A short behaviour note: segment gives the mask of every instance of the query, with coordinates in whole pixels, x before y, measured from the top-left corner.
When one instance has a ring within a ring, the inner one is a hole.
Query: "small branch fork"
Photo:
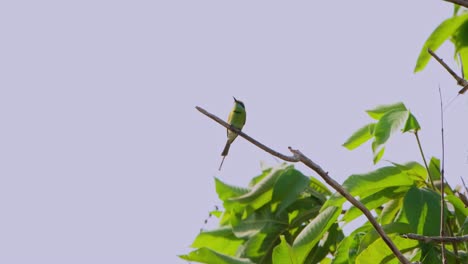
[[[468,89],[468,81],[463,78],[459,76],[436,54],[430,49],[428,49],[428,53],[442,65],[450,74],[456,80],[458,85],[464,87],[457,93],[460,94],[464,94]],[[467,7],[468,7],[468,0],[460,0],[458,1],[465,2]],[[453,1],[448,1],[451,2]]]
[[[239,130],[231,126],[223,120],[212,114],[202,108],[197,106],[196,109],[226,128],[229,129],[261,149],[285,161],[292,162],[301,162],[316,172],[320,176],[333,188],[349,201],[349,202],[362,211],[372,225],[393,253],[401,263],[410,264],[410,261],[406,259],[393,242],[387,235],[383,229],[374,218],[369,210],[359,201],[349,193],[337,182],[330,177],[327,172],[323,170],[320,166],[299,151],[288,147],[293,156],[288,156],[275,151],[261,143]]]
[[[430,236],[425,236],[416,234],[408,233],[409,234],[404,234],[400,236],[404,238],[411,239],[421,241],[427,243],[431,243],[429,242],[436,243],[455,243],[464,242],[468,241],[468,235],[461,236],[455,237],[450,237]]]

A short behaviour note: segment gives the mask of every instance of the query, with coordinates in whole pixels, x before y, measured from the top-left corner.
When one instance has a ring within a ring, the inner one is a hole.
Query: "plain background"
[[[437,25],[452,14],[452,4],[440,1],[395,1],[377,4],[373,1],[110,1],[95,0],[91,1],[3,1],[0,9],[0,263],[185,263],[175,255],[189,253],[188,247],[204,224],[209,211],[219,204],[214,188],[214,176],[232,184],[245,186],[252,177],[260,173],[260,163],[276,165],[276,160],[242,139],[236,140],[221,172],[217,171],[226,134],[224,129],[196,111],[197,104],[222,117],[226,117],[232,106],[232,95],[244,101],[248,114],[245,132],[279,151],[287,153],[287,146],[298,148],[319,164],[340,182],[353,173],[362,173],[387,164],[385,160],[374,167],[369,143],[354,151],[348,151],[340,145],[357,129],[371,121],[364,111],[379,105],[402,101],[413,111],[422,126],[421,137],[426,155],[441,157],[438,85],[442,88],[446,102],[460,89],[441,66],[432,61],[423,73],[413,74],[416,59],[425,40]],[[460,96],[445,115],[446,173],[449,183],[454,186],[467,176],[468,156],[467,96]],[[414,137],[410,134],[397,134],[388,144],[384,159],[397,162],[421,161]],[[453,60],[453,47],[446,43],[438,52],[453,68],[458,69]],[[310,170],[298,165],[305,174],[315,176]],[[210,218],[208,227],[216,225],[216,220]]]

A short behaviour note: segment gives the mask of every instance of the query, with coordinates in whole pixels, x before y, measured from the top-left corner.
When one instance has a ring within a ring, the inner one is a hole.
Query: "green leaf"
[[[362,237],[361,233],[362,234],[373,228],[369,225],[365,225],[360,227],[359,227],[341,241],[338,246],[332,262],[332,264],[345,264],[352,263],[351,260],[352,251],[357,251],[358,244],[355,244],[356,238],[354,237]]]
[[[372,138],[372,134],[375,126],[375,123],[370,123],[361,128],[354,133],[351,137],[347,139],[343,146],[349,150],[352,150],[356,148],[366,142]]]
[[[355,174],[348,177],[343,184],[343,187],[354,196],[358,196],[362,199],[379,191],[385,188],[392,187],[411,186],[415,182],[407,176],[406,173],[402,173],[401,169],[391,166],[386,166],[378,169],[364,174]]]
[[[453,36],[452,40],[455,46],[456,52],[460,55],[461,59],[461,63],[466,67],[463,67],[464,71],[463,73],[466,78],[468,78],[468,17],[460,26],[457,30]],[[462,63],[464,62],[465,64]]]
[[[429,171],[431,176],[434,181],[436,180],[440,180],[440,160],[435,157],[432,157],[429,164]]]
[[[376,241],[366,247],[360,247],[365,249],[356,257],[355,263],[366,264],[385,263],[391,264],[395,263],[396,264],[400,263],[396,258],[392,251],[388,247],[384,241],[379,237]],[[393,241],[400,251],[406,251],[410,249],[416,248],[418,246],[418,242],[413,240],[403,238],[396,234],[392,234],[388,236]]]
[[[242,221],[232,228],[235,235],[239,238],[248,238],[253,236],[260,232],[267,224],[273,222],[277,222],[272,218],[262,218],[256,219],[256,216],[252,215],[250,215],[247,219],[243,219]]]
[[[445,20],[436,28],[425,42],[417,60],[416,66],[415,67],[414,72],[418,72],[424,69],[431,57],[429,53],[427,52],[428,48],[433,49],[431,50],[436,51],[442,44],[444,42],[452,36],[456,31],[468,18],[468,14],[463,14],[459,16],[455,16]]]
[[[243,240],[236,237],[232,232],[231,228],[225,227],[227,228],[221,228],[209,231],[204,231],[199,234],[195,239],[191,246],[193,248],[199,248],[206,247],[223,254],[234,256],[238,248],[243,242]]]
[[[300,171],[296,170],[292,167],[289,167],[279,176],[274,186],[271,203],[272,211],[277,211],[277,213],[280,213],[291,204],[298,199],[299,194],[303,192],[307,188],[309,184],[309,178],[303,175]]]
[[[379,151],[376,153],[374,153],[373,162],[373,164],[377,164],[381,159],[383,156],[385,151],[385,147],[381,147]]]
[[[336,253],[332,261],[332,264],[348,264],[349,254],[349,250],[351,245],[353,241],[353,236],[347,236],[346,238],[342,240],[338,246]]]
[[[409,186],[405,186],[400,188],[396,187],[392,187],[386,188],[373,194],[366,197],[360,201],[367,209],[372,210],[383,205],[384,204],[393,199],[398,199],[403,196],[410,187]],[[352,206],[345,214],[341,220],[346,223],[350,222],[361,215],[362,215],[362,211],[357,208]]]
[[[238,253],[240,256],[249,258],[256,262],[260,262],[259,259],[263,258],[267,258],[271,259],[271,252],[275,246],[279,243],[279,237],[285,229],[285,224],[281,223],[277,223],[275,224],[270,224],[265,226],[262,231],[256,234],[247,240],[247,241]]]
[[[264,178],[272,172],[270,171],[274,169],[272,168],[267,168],[261,172],[263,173],[255,177],[250,181],[249,186],[251,188],[253,187]],[[285,166],[287,164],[283,163],[285,164],[281,164],[279,167]]]
[[[427,170],[420,164],[416,162],[409,162],[404,164],[400,164],[392,162],[393,165],[400,169],[403,173],[407,174],[408,177],[417,182],[417,181],[424,182],[427,178]]]
[[[303,263],[310,251],[317,243],[337,219],[341,212],[341,207],[329,207],[323,211],[306,226],[298,235],[294,241],[293,248],[295,252],[300,263]]]
[[[316,191],[322,194],[328,196],[326,195],[331,195],[332,193],[324,184],[315,178],[313,177],[309,177],[310,181],[310,185],[308,185]]]
[[[427,189],[419,189],[413,186],[407,193],[404,199],[403,210],[409,223],[413,229],[412,232],[415,233],[428,236],[435,236],[439,235],[440,219],[440,196],[436,193]]]
[[[387,235],[394,234],[400,235],[401,234],[411,233],[412,229],[410,225],[406,223],[396,222],[386,225],[382,226],[382,227]],[[381,238],[377,231],[375,229],[371,229],[361,240],[360,248],[359,252],[363,251],[369,246]],[[413,240],[414,244],[411,245],[415,246],[413,245],[419,245],[417,241]],[[392,253],[389,248],[387,253]]]
[[[344,235],[337,223],[334,223],[329,229],[328,231],[321,240],[307,257],[305,263],[321,263],[325,259],[327,255],[334,255],[335,250],[339,243],[344,239]]]
[[[245,204],[249,204],[250,208],[257,209],[270,202],[272,197],[273,187],[275,184],[277,179],[286,171],[288,167],[284,168],[277,168],[273,169],[270,173],[258,182],[249,192],[237,197],[230,198],[229,201],[234,202]]]
[[[461,226],[465,220],[468,216],[468,208],[466,208],[464,204],[458,196],[452,195],[448,195],[444,197],[446,197],[446,200],[452,204],[455,210],[455,217],[459,223]]]
[[[412,113],[408,111],[409,114],[403,129],[403,132],[409,132],[407,131],[415,132],[421,129],[421,128],[417,120]]]
[[[191,252],[187,255],[182,255],[178,257],[190,261],[194,261],[211,264],[211,263],[224,264],[255,264],[248,259],[244,258],[238,258],[219,253],[208,248],[203,247]]]
[[[218,195],[218,196],[222,201],[226,201],[233,197],[237,197],[246,193],[249,191],[248,189],[230,185],[227,184],[215,177],[215,181],[216,191]]]
[[[297,260],[296,256],[291,246],[288,244],[283,235],[280,236],[281,243],[277,246],[274,248],[272,258],[273,262],[271,263],[276,264],[300,264]]]
[[[391,134],[398,130],[407,118],[408,116],[408,110],[395,110],[386,113],[380,118],[375,127],[374,133],[375,141],[377,145],[381,145],[385,143],[389,138]]]
[[[403,202],[403,198],[399,198],[401,199],[396,199],[391,201],[385,205],[380,216],[379,217],[380,223],[381,225],[385,225],[390,223],[393,222],[397,214],[400,210],[402,206]]]
[[[396,111],[406,111],[407,109],[403,103],[399,102],[398,103],[387,105],[381,105],[377,107],[374,109],[368,110],[366,111],[371,118],[378,120],[380,120],[382,116],[389,112]]]

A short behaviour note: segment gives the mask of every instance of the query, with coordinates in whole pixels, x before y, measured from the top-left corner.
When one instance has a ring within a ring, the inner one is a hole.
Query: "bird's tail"
[[[221,163],[218,170],[220,171],[222,167],[224,160],[226,156],[223,156]]]
[[[227,156],[228,154],[231,143],[230,144],[229,139],[226,143],[226,144],[221,154],[221,156]]]
[[[224,149],[223,150],[221,154],[221,156],[223,156],[221,163],[219,167],[219,172],[221,169],[225,158],[228,154],[231,143],[230,141],[229,143],[229,139],[226,144]]]

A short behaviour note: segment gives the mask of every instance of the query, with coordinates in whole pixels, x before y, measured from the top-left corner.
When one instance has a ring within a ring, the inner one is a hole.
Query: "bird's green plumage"
[[[234,127],[240,130],[242,129],[246,121],[246,113],[244,103],[234,98],[235,103],[233,108],[228,117],[228,123]],[[227,132],[227,141],[222,153],[221,152],[221,156],[223,156],[223,160],[219,168],[220,170],[224,159],[224,157],[228,155],[229,150],[230,146],[235,139],[238,135],[234,132],[228,129]]]

